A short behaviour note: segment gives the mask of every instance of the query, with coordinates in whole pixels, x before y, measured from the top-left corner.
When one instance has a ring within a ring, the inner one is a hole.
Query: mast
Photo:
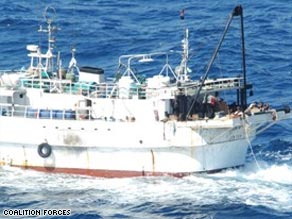
[[[238,4],[229,15],[224,31],[219,41],[207,66],[205,73],[202,78],[200,85],[194,99],[193,100],[190,108],[188,112],[187,117],[188,117],[191,112],[191,111],[199,96],[206,79],[207,79],[208,75],[213,64],[221,47],[225,37],[229,29],[231,23],[234,17],[239,16],[240,16],[241,36],[242,58],[243,78],[243,86],[240,90],[239,95],[240,99],[240,103],[242,110],[245,110],[247,106],[247,96],[246,94],[247,90],[246,73],[245,52],[244,36],[243,23],[243,13],[242,6]]]
[[[189,80],[188,75],[188,74],[190,71],[189,67],[188,69],[189,51],[189,31],[187,27],[185,30],[185,35],[183,40],[182,41],[182,59],[180,65],[176,67],[176,72],[178,79],[179,82],[184,82]]]
[[[56,12],[54,8],[50,6],[47,6],[44,13],[44,17],[47,23],[47,29],[43,29],[41,25],[40,28],[38,31],[39,32],[43,32],[48,34],[48,46],[47,51],[45,55],[46,60],[45,71],[48,72],[53,72],[53,58],[55,57],[53,54],[53,48],[55,41],[54,37],[53,36],[53,32],[54,32],[58,29],[54,26],[52,26],[52,24],[55,18],[56,14]],[[49,10],[51,10],[52,14],[53,15],[49,16]]]
[[[191,71],[188,67],[189,55],[189,30],[186,26],[184,22],[185,16],[185,11],[183,8],[180,12],[180,18],[184,27],[184,37],[182,41],[182,56],[181,60],[180,65],[175,68],[175,72],[177,76],[177,81],[180,82],[185,82],[189,80],[188,73],[192,72]]]
[[[243,14],[243,10],[241,5],[240,5],[235,8],[236,12],[236,16],[240,16],[241,35],[242,59],[243,77],[243,87],[241,90],[241,105],[243,110],[245,110],[247,107],[247,88],[246,71],[246,63],[245,50],[245,46],[244,29]]]

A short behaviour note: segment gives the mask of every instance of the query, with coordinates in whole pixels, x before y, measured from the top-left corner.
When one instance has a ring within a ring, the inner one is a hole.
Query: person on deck
[[[217,93],[216,91],[215,96],[214,96],[210,94],[207,95],[206,100],[206,116],[209,118],[214,118],[215,114],[215,110],[217,102],[218,91]]]

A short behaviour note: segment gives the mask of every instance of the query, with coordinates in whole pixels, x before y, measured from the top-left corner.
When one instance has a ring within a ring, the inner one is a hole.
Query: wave
[[[180,179],[171,177],[115,179],[106,179],[60,174],[49,174],[6,167],[0,168],[0,208],[72,208],[72,218],[203,218],[207,219],[216,218],[292,218],[292,172],[291,157],[292,151],[291,120],[277,125],[260,135],[253,147],[259,164],[259,168],[251,155],[248,156],[246,166],[239,169],[233,169],[210,175],[204,174],[193,175]],[[191,61],[193,72],[199,72],[190,77],[200,77],[210,57],[224,27],[225,20],[237,1],[217,2],[205,1],[195,5],[193,1],[157,1],[151,0],[137,3],[132,1],[116,2],[107,0],[91,1],[65,1],[57,0],[53,3],[57,12],[57,21],[61,30],[58,34],[57,49],[63,51],[65,59],[70,60],[70,45],[77,45],[77,56],[79,65],[96,65],[105,69],[107,76],[113,76],[119,54],[149,52],[160,50],[179,49],[183,28],[186,24],[190,29],[190,41],[194,56]],[[248,79],[255,82],[255,97],[251,97],[250,101],[257,100],[268,101],[272,105],[277,102],[290,103],[292,94],[291,83],[291,46],[291,6],[283,1],[266,0],[264,5],[261,1],[248,1],[243,5],[245,14],[245,26]],[[1,38],[1,49],[0,65],[3,69],[12,65],[16,68],[22,67],[26,58],[25,45],[44,40],[35,31],[43,21],[43,8],[52,1],[23,1],[19,2],[5,1],[0,11],[3,16],[0,20]],[[238,50],[238,43],[232,45],[228,42],[225,48],[226,55],[220,52],[220,63],[216,63],[216,71],[224,62],[224,74],[240,65],[232,61],[233,52],[228,49]],[[182,8],[186,8],[185,21],[179,20],[179,12]],[[232,25],[237,26],[237,20]]]
[[[163,214],[179,211],[183,212],[182,208],[185,204],[193,206],[212,206],[216,209],[221,202],[227,205],[242,205],[252,207],[254,206],[263,207],[282,214],[292,213],[292,167],[286,164],[280,165],[271,165],[264,162],[260,162],[260,170],[254,161],[239,169],[233,169],[211,175],[205,174],[192,175],[184,178],[162,177],[156,177],[117,179],[108,179],[87,177],[62,174],[47,174],[26,170],[22,170],[6,167],[1,173],[2,179],[0,189],[1,193],[13,190],[15,194],[22,194],[23,199],[17,199],[10,193],[4,196],[9,196],[13,203],[19,205],[23,202],[30,206],[40,206],[50,208],[61,206],[72,209],[77,212],[87,213],[94,209],[98,204],[99,208],[103,206],[107,206],[107,212],[100,212],[101,215],[110,215],[122,210],[125,215],[140,212],[144,212],[142,216],[147,218],[155,212]],[[41,200],[50,200],[46,204]],[[84,211],[85,206],[92,206],[88,208]],[[169,210],[165,209],[168,205]],[[203,217],[211,216],[208,214]],[[28,203],[27,200],[33,201]]]

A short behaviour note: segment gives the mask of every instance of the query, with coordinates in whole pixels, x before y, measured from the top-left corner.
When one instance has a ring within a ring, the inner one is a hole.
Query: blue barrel
[[[76,118],[76,114],[75,111],[71,110],[65,110],[65,119],[75,119]]]
[[[50,114],[51,114],[50,110],[42,109],[41,109],[39,113],[39,118],[45,119],[49,119],[50,118]]]
[[[52,110],[52,115],[54,119],[63,119],[63,110]]]
[[[26,116],[28,118],[36,118],[37,116],[38,109],[37,111],[37,109],[33,109],[29,108],[31,109],[27,109]]]

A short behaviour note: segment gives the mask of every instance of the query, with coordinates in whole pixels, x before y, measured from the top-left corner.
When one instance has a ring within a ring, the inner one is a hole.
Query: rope
[[[244,120],[245,122],[244,121],[244,126],[246,139],[249,145],[249,147],[251,151],[253,157],[259,170],[261,170],[261,169],[257,160],[252,146],[249,138],[247,128],[248,130],[248,123],[245,118]],[[272,114],[272,118],[273,122],[272,122],[268,125],[257,131],[257,135],[258,134],[262,132],[272,126],[276,123],[278,119],[278,115],[276,111],[277,110],[273,110]]]
[[[273,110],[272,115],[273,122],[272,122],[261,129],[257,131],[257,135],[258,134],[264,131],[274,125],[278,120],[278,115],[276,111],[277,110]]]
[[[222,65],[220,59],[220,52],[218,51],[217,57],[220,73],[220,77],[223,78],[224,78],[222,71]],[[226,90],[224,90],[220,92],[224,94],[222,95],[219,95],[222,97],[223,95],[223,100],[224,99],[226,99]]]
[[[261,168],[258,162],[252,146],[249,138],[248,131],[248,123],[244,118],[244,124],[245,136],[250,149],[250,150],[255,162],[258,169],[259,170],[261,170]]]

